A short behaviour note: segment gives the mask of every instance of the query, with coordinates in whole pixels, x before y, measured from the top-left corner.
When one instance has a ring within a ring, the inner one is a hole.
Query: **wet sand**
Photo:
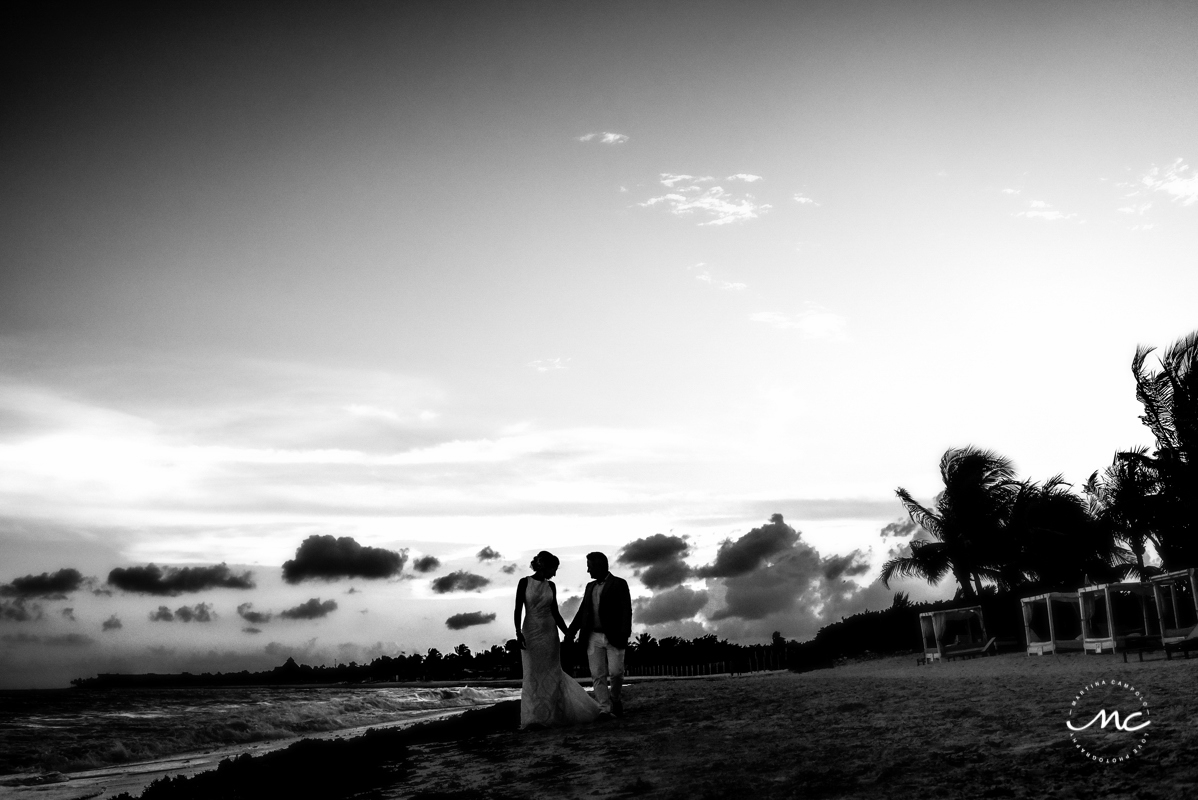
[[[733,796],[825,798],[997,797],[1149,799],[1198,796],[1198,659],[1166,661],[1158,656],[1125,664],[1116,656],[1030,657],[1008,653],[997,657],[916,667],[913,656],[890,658],[802,674],[776,673],[734,677],[633,681],[627,686],[625,718],[569,729],[522,731],[514,729],[518,705],[509,701],[483,715],[473,711],[447,724],[459,726],[448,736],[409,745],[410,771],[375,796],[387,798],[584,798],[601,797],[720,798]],[[1142,755],[1118,764],[1095,764],[1077,753],[1065,725],[1071,702],[1083,685],[1100,680],[1120,680],[1145,693],[1151,705],[1152,736]],[[104,797],[132,787],[95,789],[72,780],[48,790],[0,789],[0,796],[66,798]]]

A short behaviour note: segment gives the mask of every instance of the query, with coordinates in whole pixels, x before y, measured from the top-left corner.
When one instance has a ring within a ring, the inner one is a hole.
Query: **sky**
[[[1021,477],[1082,482],[1121,449],[1152,442],[1140,420],[1129,363],[1138,343],[1163,347],[1197,328],[1198,271],[1198,54],[1191,41],[1198,10],[1190,3],[352,3],[22,10],[6,26],[0,161],[0,687],[56,686],[100,672],[269,669],[287,658],[321,664],[466,644],[476,651],[511,639],[514,588],[540,549],[559,555],[558,598],[571,611],[586,584],[585,553],[600,549],[633,587],[636,632],[764,642],[774,630],[803,641],[844,615],[889,605],[895,589],[921,599],[952,595],[952,584],[876,583],[879,566],[917,534],[894,495],[898,486],[931,503],[944,450],[974,444],[1012,458]]]

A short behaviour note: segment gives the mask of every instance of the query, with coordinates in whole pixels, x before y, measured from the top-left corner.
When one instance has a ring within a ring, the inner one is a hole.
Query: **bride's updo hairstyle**
[[[560,564],[560,560],[554,555],[547,551],[540,551],[531,562],[531,566],[534,571],[551,568],[557,568]]]

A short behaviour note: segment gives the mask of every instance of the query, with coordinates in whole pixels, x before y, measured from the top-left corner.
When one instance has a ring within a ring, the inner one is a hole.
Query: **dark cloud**
[[[676,536],[669,536],[659,533],[629,543],[622,548],[617,557],[617,562],[637,567],[647,567],[659,564],[672,562],[688,554],[688,544],[684,538]]]
[[[735,541],[729,539],[720,544],[714,563],[697,569],[696,574],[701,577],[731,578],[752,572],[772,557],[793,547],[799,540],[799,534],[784,522],[781,514],[774,514],[766,525],[753,529]]]
[[[517,564],[513,563],[503,566],[500,571],[505,574],[510,575],[515,573],[518,568]]]
[[[709,592],[702,590],[696,591],[680,586],[670,591],[661,593],[647,599],[642,598],[635,601],[633,609],[633,619],[636,624],[652,625],[692,618],[709,602]]]
[[[0,620],[6,620],[20,622],[39,620],[44,616],[43,606],[39,603],[29,601],[24,597],[18,597],[13,601],[0,601]]]
[[[272,618],[272,614],[268,612],[260,612],[252,610],[252,603],[248,602],[239,605],[236,610],[239,616],[248,622],[255,625],[268,623]]]
[[[164,605],[159,607],[156,611],[150,612],[149,617],[149,621],[162,622],[172,622],[174,619],[174,615],[168,607]]]
[[[416,571],[422,573],[428,573],[440,567],[441,563],[439,559],[431,555],[426,555],[416,559],[412,563],[412,568]]]
[[[489,579],[479,575],[460,570],[433,580],[430,585],[435,593],[442,594],[457,591],[477,591],[491,583]]]
[[[119,629],[123,627],[121,620],[114,614],[102,623],[102,630],[106,631]]]
[[[74,607],[68,607],[62,609],[60,613],[65,618],[73,622],[77,620],[74,615]]]
[[[823,577],[829,581],[835,580],[844,576],[854,576],[861,575],[868,571],[870,566],[864,555],[859,551],[855,550],[845,556],[831,556],[823,559]]]
[[[693,569],[680,559],[657,564],[638,572],[638,576],[643,584],[648,588],[653,590],[668,588],[680,584],[694,573]]]
[[[258,634],[262,632],[261,629],[254,627],[245,627],[241,629],[243,632],[251,634]]]
[[[351,586],[346,593],[351,595],[355,594],[360,592],[355,588]]]
[[[10,596],[31,598],[36,597],[48,599],[65,599],[67,594],[78,589],[84,580],[80,571],[70,568],[63,568],[52,574],[47,572],[40,575],[29,575],[15,579],[9,584],[0,585],[0,596]]]
[[[810,546],[802,545],[777,556],[773,562],[746,573],[725,579],[725,606],[711,615],[713,621],[734,617],[752,620],[759,619],[775,613],[792,610],[801,598],[806,598],[808,605],[814,605],[820,598],[818,591],[824,567],[818,553]]]
[[[496,560],[502,558],[501,554],[497,552],[489,546],[485,546],[475,555],[480,562]]]
[[[253,589],[255,585],[252,579],[252,572],[233,573],[225,563],[212,566],[173,568],[169,567],[161,568],[154,564],[124,568],[114,568],[108,576],[108,584],[127,592],[167,596],[174,596],[184,593],[192,593],[214,588]]]
[[[495,620],[497,616],[495,612],[490,613],[476,612],[468,612],[453,615],[446,620],[446,626],[451,630],[461,630],[473,626],[489,624]]]
[[[904,538],[912,536],[922,530],[922,527],[910,520],[893,522],[883,527],[880,532],[881,538]]]
[[[338,608],[335,600],[329,600],[322,602],[317,598],[311,598],[306,602],[281,612],[278,616],[288,619],[314,619],[326,616]]]
[[[210,605],[205,603],[199,603],[192,607],[183,606],[175,610],[175,614],[179,621],[186,623],[194,621],[204,623],[211,622],[215,616]]]
[[[351,537],[334,537],[330,535],[311,535],[297,549],[295,558],[283,564],[283,577],[289,584],[311,579],[332,580],[351,577],[370,579],[387,578],[400,573],[407,558],[407,550],[400,552],[360,545]]]
[[[631,542],[622,548],[616,560],[620,563],[642,568],[635,573],[646,587],[652,589],[662,589],[678,585],[693,574],[694,570],[682,560],[689,551],[689,546],[684,538],[660,533]]]
[[[75,633],[47,636],[43,637],[25,633],[0,636],[0,641],[8,645],[17,645],[44,644],[52,646],[69,647],[78,647],[85,646],[95,643],[92,638],[79,633]]]

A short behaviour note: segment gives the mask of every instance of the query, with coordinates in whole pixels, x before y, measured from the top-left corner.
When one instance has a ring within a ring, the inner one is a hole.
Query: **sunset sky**
[[[0,168],[0,688],[59,685],[100,671],[262,670],[293,656],[310,664],[508,640],[515,583],[541,548],[560,555],[559,598],[577,598],[586,582],[584,553],[603,549],[634,590],[636,631],[761,642],[774,630],[801,640],[844,615],[889,604],[892,593],[874,582],[882,562],[913,535],[894,488],[931,502],[944,449],[969,443],[998,451],[1034,480],[1060,473],[1077,487],[1118,450],[1147,443],[1129,367],[1137,343],[1163,347],[1198,327],[1198,7],[1189,3],[665,2],[659,3],[294,3],[13,14],[7,22]],[[950,595],[954,586],[901,583],[918,598]]]

